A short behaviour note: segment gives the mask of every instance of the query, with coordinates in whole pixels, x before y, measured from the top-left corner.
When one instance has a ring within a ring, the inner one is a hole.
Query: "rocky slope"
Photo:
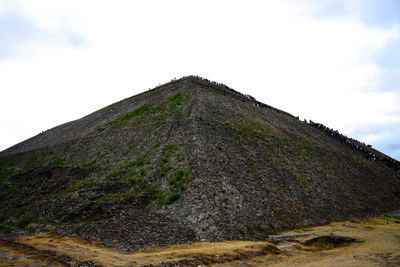
[[[23,142],[0,153],[0,230],[6,235],[22,232],[38,232],[52,229],[64,235],[80,237],[126,251],[147,247],[190,242],[195,240],[264,239],[270,234],[279,230],[326,223],[330,221],[372,216],[400,207],[400,173],[395,160],[391,166],[382,161],[375,161],[323,131],[297,119],[289,114],[266,105],[262,106],[228,87],[190,76],[169,83],[109,106],[78,120],[61,125]],[[388,157],[370,148],[379,158]]]

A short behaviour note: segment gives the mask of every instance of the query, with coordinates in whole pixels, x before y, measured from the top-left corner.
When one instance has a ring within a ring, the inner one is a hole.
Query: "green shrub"
[[[183,95],[180,93],[178,93],[171,97],[170,97],[168,102],[169,112],[173,112],[176,111],[177,107],[177,106],[181,104],[183,100]]]
[[[310,180],[310,178],[306,176],[302,175],[296,175],[296,181],[300,183],[304,183]]]
[[[8,196],[16,191],[14,188],[11,188],[7,189],[7,190],[0,193],[0,200],[2,200],[6,198]]]
[[[180,161],[184,160],[185,156],[186,155],[182,152],[181,152],[177,154],[178,161]]]
[[[126,181],[132,183],[136,183],[136,178],[132,176],[127,178],[126,177]]]
[[[180,93],[178,93],[176,94],[169,99],[170,102],[177,103],[181,103],[183,99],[183,95]]]
[[[152,198],[158,202],[159,204],[164,205],[166,204],[166,198],[164,194],[161,192],[159,191],[155,193],[152,196]]]
[[[88,179],[90,180],[81,180],[75,183],[74,187],[76,188],[74,189],[79,189],[85,186],[86,186],[94,184],[94,180],[92,179]]]
[[[85,168],[89,168],[96,164],[96,159],[92,159],[94,160],[89,161],[86,163],[85,163],[83,167]]]
[[[158,142],[152,147],[155,148],[156,148],[160,146],[161,144],[162,143]]]
[[[84,202],[83,201],[83,206],[87,208],[91,206],[93,203],[92,201],[88,200]]]
[[[12,172],[9,170],[5,168],[4,169],[0,167],[0,185],[7,180],[12,176]]]
[[[180,193],[178,192],[171,192],[173,193],[169,194],[166,200],[166,202],[167,204],[171,204],[180,198]]]
[[[53,197],[56,198],[60,197],[65,194],[66,194],[72,190],[72,188],[68,188],[66,189],[53,194]]]
[[[129,182],[130,182],[134,184],[138,184],[145,185],[147,182],[147,180],[143,177],[134,178],[136,177],[131,177],[127,179],[128,181]]]
[[[147,170],[143,168],[142,167],[139,171],[139,172],[141,176],[145,176],[147,174]]]
[[[24,215],[21,220],[20,219],[17,223],[17,226],[22,229],[26,227],[26,225],[29,225],[30,223],[37,222],[37,218],[36,218],[32,216],[30,216]]]
[[[142,177],[134,178],[136,177],[132,177],[128,178],[128,181],[133,184],[132,190],[133,192],[133,196],[130,197],[135,197],[136,195],[137,194],[144,191],[147,185],[147,182],[146,178]]]
[[[53,160],[54,165],[63,165],[63,160],[62,159],[58,157],[54,157]]]
[[[11,233],[12,232],[12,228],[10,226],[6,225],[0,224],[0,231],[3,231],[7,233]]]
[[[161,158],[161,162],[163,166],[164,164],[167,163],[168,163],[169,159],[168,158],[168,154],[167,154],[163,155],[163,157]]]
[[[163,168],[160,172],[159,176],[162,177],[164,177],[167,173],[168,171],[172,169],[172,167],[170,166],[166,166],[168,167]]]
[[[43,153],[38,152],[34,154],[28,159],[28,160],[24,166],[22,172],[25,172],[34,168],[38,162],[42,154]]]
[[[140,156],[136,159],[136,163],[134,163],[138,166],[142,166],[144,164],[145,160],[142,156]]]
[[[266,232],[266,229],[261,225],[256,224],[254,227],[256,231],[263,233]]]
[[[180,191],[184,190],[186,185],[190,180],[190,176],[188,175],[188,171],[182,170],[184,169],[180,169],[175,172],[175,173],[168,181],[169,184],[171,189],[175,191]]]
[[[18,209],[16,213],[15,217],[18,218],[24,213],[24,208],[22,207]]]
[[[180,180],[184,177],[185,173],[185,171],[181,169],[177,170],[177,171],[175,176],[176,180]]]
[[[245,230],[239,227],[237,227],[236,230],[238,232],[241,234],[244,234],[245,232]]]
[[[167,152],[168,151],[171,151],[177,148],[177,145],[173,143],[169,143],[171,144],[167,144],[165,148]]]
[[[161,166],[162,166],[169,161],[169,158],[172,153],[177,147],[177,145],[173,143],[172,143],[165,145],[165,150],[163,155],[161,159]]]
[[[119,198],[122,198],[127,194],[123,193],[112,193],[114,194],[104,196],[99,200],[103,201],[107,201]]]

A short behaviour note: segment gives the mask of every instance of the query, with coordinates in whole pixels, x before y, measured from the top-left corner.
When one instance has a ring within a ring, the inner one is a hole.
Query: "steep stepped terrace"
[[[342,220],[376,215],[400,207],[400,174],[397,170],[367,159],[352,149],[333,139],[322,131],[273,108],[260,108],[245,97],[221,86],[190,76],[116,103],[76,121],[49,130],[45,135],[32,138],[3,152],[0,157],[0,229],[5,235],[20,232],[37,232],[54,229],[60,234],[79,237],[126,251],[147,247],[190,242],[195,240],[264,239],[271,233],[284,229],[327,223],[333,220]]]

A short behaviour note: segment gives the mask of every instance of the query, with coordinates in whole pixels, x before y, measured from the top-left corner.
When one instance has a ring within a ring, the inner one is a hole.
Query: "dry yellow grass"
[[[52,251],[60,255],[66,255],[74,259],[82,261],[91,261],[106,266],[112,266],[125,265],[138,266],[146,264],[157,264],[164,262],[187,260],[191,263],[202,262],[202,266],[218,266],[221,262],[226,266],[236,265],[240,263],[250,266],[375,266],[400,266],[400,224],[396,223],[394,219],[388,219],[384,217],[379,217],[362,221],[352,222],[337,222],[324,226],[307,229],[307,231],[316,233],[312,236],[297,238],[298,241],[303,241],[316,236],[333,234],[343,236],[352,237],[362,241],[354,243],[346,247],[342,247],[329,250],[313,249],[304,246],[299,242],[284,242],[277,245],[281,253],[274,253],[273,247],[267,242],[234,241],[218,243],[198,243],[145,250],[130,254],[124,254],[116,250],[102,247],[95,244],[72,238],[63,238],[50,233],[18,238],[14,242],[30,246],[40,251]],[[25,255],[29,252],[29,248],[18,248],[7,245],[3,242],[0,246],[0,251],[5,252],[8,256],[19,255],[18,260],[2,262],[0,266],[17,266],[29,264],[35,262],[46,264],[53,263],[55,267],[61,265],[49,258],[37,256],[25,259]],[[304,230],[299,230],[286,233],[304,232]]]
[[[395,222],[399,220],[378,217],[365,220],[358,220],[355,222],[335,222],[328,225],[307,229],[307,232],[313,232],[317,236],[333,234],[343,236],[352,237],[363,242],[356,242],[350,246],[326,250],[307,251],[296,246],[292,246],[285,244],[277,246],[289,253],[294,253],[291,256],[279,255],[275,262],[270,262],[266,259],[260,258],[254,266],[271,266],[400,266],[400,224]],[[303,241],[311,237],[303,237],[296,240]],[[303,232],[299,230],[286,233]]]
[[[84,261],[90,261],[99,263],[105,266],[116,266],[130,264],[133,266],[139,266],[145,264],[158,264],[164,261],[177,261],[185,259],[192,259],[193,257],[201,259],[207,259],[211,257],[223,257],[227,260],[233,256],[244,255],[249,252],[252,253],[261,253],[271,245],[266,242],[234,241],[219,243],[196,243],[192,244],[171,246],[166,248],[162,248],[139,251],[135,253],[127,255],[122,253],[118,250],[101,247],[95,244],[72,238],[63,238],[50,233],[47,233],[38,235],[22,237],[14,241],[16,242],[28,245],[40,250],[51,250],[62,255],[66,255],[77,260]]]

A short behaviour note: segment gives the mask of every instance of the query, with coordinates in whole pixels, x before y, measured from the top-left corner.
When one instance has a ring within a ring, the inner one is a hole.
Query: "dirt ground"
[[[397,217],[384,216],[365,220],[356,220],[349,222],[335,222],[328,225],[282,233],[289,234],[309,233],[309,235],[294,238],[277,243],[242,241],[234,241],[219,243],[197,243],[144,250],[129,254],[124,254],[114,249],[104,248],[92,243],[70,238],[64,238],[48,233],[5,240],[0,240],[0,266],[159,266],[269,266],[400,266],[400,221]],[[356,241],[345,244],[336,245],[328,242],[321,242],[306,246],[306,241],[321,236],[335,236],[356,238]]]

